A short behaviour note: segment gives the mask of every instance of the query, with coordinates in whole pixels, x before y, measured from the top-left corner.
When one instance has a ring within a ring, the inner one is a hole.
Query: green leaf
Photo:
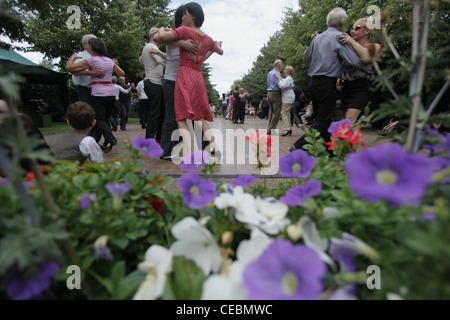
[[[116,263],[111,271],[111,279],[116,287],[119,282],[120,282],[125,275],[126,270],[126,266],[125,261],[118,261],[120,262]]]
[[[128,245],[129,243],[129,239],[125,238],[112,238],[114,239],[110,239],[111,244],[112,243],[121,249],[125,249]]]
[[[95,222],[95,218],[92,214],[88,213],[84,214],[79,218],[79,220],[80,222],[84,224],[89,225],[93,224]]]
[[[137,291],[140,285],[145,278],[147,274],[144,272],[138,270],[133,272],[125,277],[119,282],[114,291],[112,295],[112,300],[124,300],[132,298],[133,294]]]
[[[203,285],[205,278],[203,271],[192,261],[181,258],[175,258],[173,261],[173,273],[168,277],[172,279],[168,283],[167,291],[165,290],[163,298],[170,299],[174,297],[178,300],[200,300],[202,292]]]

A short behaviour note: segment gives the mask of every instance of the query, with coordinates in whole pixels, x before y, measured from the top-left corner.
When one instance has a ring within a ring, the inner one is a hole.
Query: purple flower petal
[[[348,119],[343,119],[343,120],[331,123],[331,124],[328,130],[329,133],[332,134],[339,129],[339,125],[341,124],[344,125],[352,125],[352,122]]]
[[[327,269],[325,264],[314,250],[304,245],[294,245],[289,241],[281,239],[275,239],[265,250],[258,260],[254,261],[248,265],[243,274],[243,282],[248,292],[248,300],[318,300],[323,289],[323,285],[322,281],[326,273]]]
[[[113,183],[108,183],[106,186],[107,189],[113,197],[121,197],[127,192],[131,189],[131,185],[127,183],[123,184]]]
[[[136,149],[140,150],[141,151],[146,155],[150,157],[158,158],[162,156],[163,154],[163,150],[159,144],[155,139],[146,139],[143,137],[137,136],[134,140],[132,146]]]
[[[390,205],[399,206],[409,203],[417,204],[417,202],[424,194],[431,180],[433,169],[428,159],[424,156],[413,154],[409,154],[399,145],[391,143],[386,143],[370,149],[366,149],[359,153],[353,153],[348,156],[346,163],[346,170],[349,176],[348,183],[351,190],[360,198],[372,203],[385,199]]]
[[[257,180],[257,178],[253,176],[249,175],[241,175],[240,177],[235,179],[231,181],[231,185],[234,186],[240,186],[244,188],[248,187],[250,185],[255,181]]]
[[[185,201],[187,206],[192,209],[200,209],[205,207],[209,204],[214,202],[214,201],[217,196],[217,187],[215,183],[210,181],[201,179],[199,175],[195,173],[191,173],[184,175],[180,178],[178,183],[179,187],[183,194],[184,201]]]
[[[432,223],[437,221],[437,217],[436,214],[432,213],[426,213],[423,215],[423,219],[424,221]]]
[[[322,187],[321,182],[312,179],[308,181],[304,184],[300,186],[292,188],[287,192],[286,196],[280,198],[280,202],[287,205],[292,206],[296,206],[304,202],[307,198],[312,197],[318,195],[322,191]]]
[[[59,269],[59,265],[55,262],[48,263],[50,264],[40,263],[37,267],[37,274],[31,278],[27,277],[29,270],[21,270],[16,266],[13,267],[4,282],[4,288],[10,298],[14,300],[27,300],[39,295],[49,287],[52,279]]]
[[[293,152],[288,154],[280,159],[280,174],[292,178],[304,178],[308,177],[311,173],[315,165],[315,158],[311,156],[304,150],[298,149]]]
[[[206,165],[206,161],[208,153],[203,150],[199,150],[183,158],[183,162],[180,166],[181,169],[185,171],[200,170]]]

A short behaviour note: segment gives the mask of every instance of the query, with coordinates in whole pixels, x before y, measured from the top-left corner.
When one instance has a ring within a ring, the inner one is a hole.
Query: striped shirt
[[[101,78],[92,77],[92,87],[91,96],[116,96],[116,92],[114,87],[112,84],[112,75],[115,64],[114,61],[107,57],[103,56],[94,56],[85,60],[89,65],[91,70],[99,69],[105,72],[105,77]],[[95,82],[102,82],[97,84]],[[107,82],[109,84],[103,83],[103,82]]]

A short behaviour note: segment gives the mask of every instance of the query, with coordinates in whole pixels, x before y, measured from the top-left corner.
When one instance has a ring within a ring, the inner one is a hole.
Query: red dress
[[[206,88],[202,72],[202,65],[207,52],[215,52],[217,46],[215,42],[207,35],[202,36],[196,32],[193,28],[183,26],[171,31],[175,36],[176,40],[186,40],[190,39],[199,45],[199,49],[196,56],[191,55],[188,51],[180,48],[180,54],[181,62],[177,74],[175,86],[174,99],[175,112],[177,121],[188,119],[193,120],[205,120],[213,123],[213,118],[209,106],[209,102]]]

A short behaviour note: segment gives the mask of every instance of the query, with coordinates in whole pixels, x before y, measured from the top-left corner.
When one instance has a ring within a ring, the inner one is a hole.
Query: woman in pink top
[[[113,146],[117,144],[117,141],[113,134],[110,126],[107,122],[114,109],[116,92],[112,80],[112,76],[113,72],[119,76],[124,76],[125,74],[115,61],[107,57],[107,48],[105,43],[102,39],[94,38],[89,40],[93,55],[92,57],[77,63],[73,63],[78,56],[75,54],[71,56],[65,68],[70,72],[75,72],[87,69],[93,70],[98,69],[103,71],[105,75],[101,78],[92,77],[92,106],[95,111],[97,124],[96,125],[96,140],[98,144],[103,134],[105,140],[104,145],[105,149],[105,153],[110,152]]]
[[[185,5],[185,10],[182,20],[183,22],[181,27],[171,30],[160,29],[159,34],[160,39],[164,42],[178,40],[192,40],[198,45],[198,50],[196,55],[192,55],[187,51],[180,47],[180,52],[181,62],[177,74],[175,86],[175,95],[174,100],[176,118],[185,147],[188,153],[192,153],[192,142],[187,120],[201,121],[202,130],[213,148],[211,154],[220,156],[219,152],[207,121],[213,122],[213,118],[209,106],[209,102],[207,92],[202,73],[202,63],[208,58],[210,54],[215,52],[221,55],[223,54],[220,42],[215,42],[206,34],[200,29],[204,20],[204,14],[201,6],[193,1]]]

